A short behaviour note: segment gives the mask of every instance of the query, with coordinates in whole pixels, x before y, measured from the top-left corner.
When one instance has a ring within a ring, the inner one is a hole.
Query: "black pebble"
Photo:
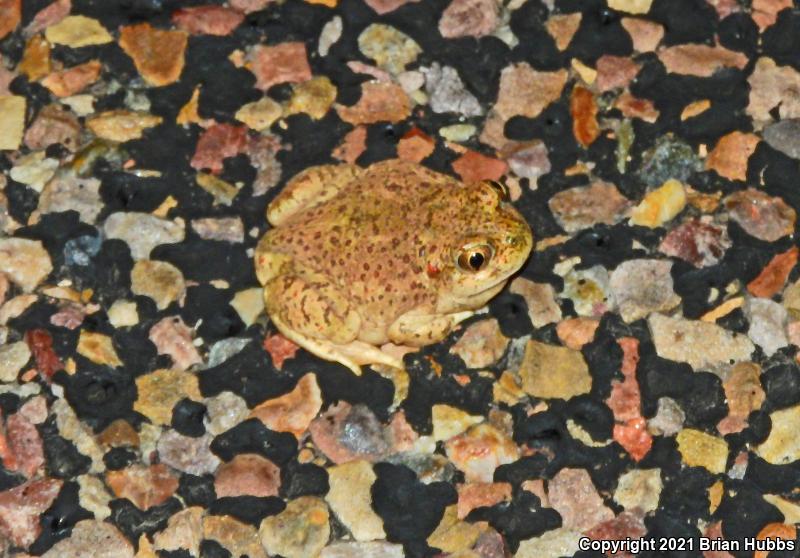
[[[293,461],[281,470],[281,493],[285,498],[290,500],[303,496],[311,495],[323,497],[329,492],[329,484],[327,471],[324,468],[312,463],[297,464]]]
[[[141,321],[136,326],[114,330],[112,336],[113,343],[119,355],[124,355],[124,370],[132,375],[138,375],[161,368],[168,368],[173,364],[167,355],[159,355],[155,346],[149,339],[149,331],[152,324],[148,309],[150,305],[138,303],[145,297],[139,297],[137,304],[137,311]],[[148,297],[147,301],[152,302]]]
[[[285,507],[284,501],[276,497],[237,496],[239,497],[225,497],[215,500],[208,509],[208,512],[213,515],[230,515],[241,521],[258,527],[263,518],[280,513]]]
[[[21,403],[20,397],[18,395],[11,393],[4,393],[0,395],[0,412],[6,417],[12,414],[16,413]]]
[[[765,493],[779,494],[792,492],[800,483],[800,467],[796,462],[785,465],[774,465],[764,460],[758,456],[750,454],[744,480],[758,487],[759,490]]]
[[[391,381],[366,367],[362,368],[362,375],[357,377],[353,375],[351,371],[340,364],[321,361],[307,354],[303,355],[298,354],[299,360],[296,356],[298,370],[307,370],[311,359],[315,361],[314,368],[317,372],[317,380],[322,394],[324,406],[339,401],[346,401],[353,405],[361,404],[366,406],[381,420],[388,420],[388,409],[394,395],[394,386]]]
[[[211,541],[207,539],[203,539],[200,543],[200,558],[240,558],[236,556],[232,556],[228,550],[216,541]]]
[[[741,308],[737,308],[725,316],[717,320],[716,324],[726,329],[745,335],[749,328],[749,324]]]
[[[211,475],[205,476],[198,476],[186,473],[182,473],[177,491],[187,506],[192,506],[199,505],[207,508],[216,498],[214,486],[214,479]]]
[[[697,371],[690,378],[691,385],[686,392],[675,398],[686,414],[686,426],[699,426],[705,424],[715,424],[727,416],[728,412],[725,394],[720,378],[712,373]]]
[[[745,431],[748,437],[747,441],[751,444],[754,445],[762,443],[767,439],[771,429],[771,420],[768,414],[763,410],[757,410],[752,412],[751,412],[747,419],[748,427]]]
[[[81,267],[76,266],[71,270],[80,287],[93,289],[95,298],[109,306],[117,299],[130,297],[130,273],[133,267],[133,262],[128,246],[121,240],[111,239],[103,242],[98,253],[92,259],[91,266]]]
[[[655,0],[648,15],[665,26],[664,45],[672,45],[686,43],[707,43],[712,44],[718,20],[716,12],[712,6],[702,0]],[[686,16],[691,13],[691,17]]]
[[[230,284],[232,289],[239,289],[258,285],[252,258],[247,255],[245,247],[241,244],[232,244],[227,242],[194,240],[188,239],[178,244],[166,244],[156,247],[151,253],[151,258],[170,262],[181,270],[186,278],[201,282],[206,282],[216,279],[224,279]],[[205,289],[219,290],[205,284]],[[195,287],[200,292],[204,292],[200,287]],[[187,299],[192,293],[187,292]],[[206,293],[207,298],[213,296]],[[214,261],[214,265],[207,264]]]
[[[758,28],[750,15],[745,13],[740,12],[731,14],[722,20],[719,25],[719,41],[722,46],[729,49],[743,52],[749,56],[755,54],[758,42]]]
[[[472,414],[485,414],[491,402],[492,394],[491,382],[488,378],[474,377],[467,386],[462,386],[450,376],[437,377],[425,366],[431,364],[422,352],[406,360],[410,364],[409,369],[417,371],[411,377],[408,396],[402,405],[407,420],[417,432],[426,434],[432,431],[431,409],[435,403],[445,403],[462,409]],[[463,366],[455,361],[454,355],[448,355],[445,346],[440,346],[432,357],[441,364],[445,370]]]
[[[227,58],[237,46],[231,38],[218,38],[214,40],[190,40],[186,55],[199,62],[189,69],[189,80],[201,82],[202,86],[200,94],[199,112],[202,118],[211,118],[221,121],[231,122],[235,113],[242,105],[260,99],[260,92],[255,87],[256,77],[244,68],[237,68],[228,62]],[[169,107],[169,99],[165,104]]]
[[[100,190],[100,194],[105,205],[103,211],[107,215],[121,211],[150,212],[157,208],[166,196],[173,193],[174,185],[170,182],[162,178],[147,178],[135,177],[129,173],[118,171],[104,173]]]
[[[632,42],[630,36],[622,26],[620,14],[608,8],[605,1],[600,0],[576,0],[562,2],[567,10],[577,9],[583,12],[582,22],[569,45],[568,52],[579,59],[594,62],[602,54],[621,56],[629,56],[632,52]]]
[[[610,386],[613,379],[622,380],[620,372],[622,362],[623,352],[613,332],[609,330],[608,326],[611,322],[603,319],[595,334],[594,340],[586,344],[581,351],[589,367],[592,378],[592,395],[603,400],[610,395]],[[638,368],[637,373],[642,369]]]
[[[642,395],[642,411],[645,416],[653,416],[657,411],[657,401],[662,397],[670,397],[677,400],[681,397],[690,389],[694,372],[688,364],[677,362],[657,357],[653,344],[649,342],[640,344],[640,361],[637,371],[637,375]]]
[[[217,289],[207,283],[196,287],[190,287],[187,291],[185,303],[182,314],[189,323],[195,323],[203,319],[201,324],[197,329],[198,335],[211,342],[237,336],[244,332],[245,327],[235,310],[229,303],[233,299],[234,292],[227,290]]]
[[[47,468],[49,475],[57,478],[68,479],[87,472],[91,465],[91,459],[79,453],[73,444],[59,435],[54,416],[50,416],[46,422],[38,427],[43,440],[43,445]]]
[[[533,329],[528,312],[527,305],[524,299],[519,295],[513,294],[506,290],[504,290],[489,303],[491,315],[497,318],[502,333],[509,338],[515,338],[526,334]]]
[[[797,57],[797,53],[800,48],[800,17],[794,9],[785,9],[779,13],[775,24],[765,30],[762,37],[762,43],[763,55],[773,58],[778,65],[793,65],[796,69],[800,67]]]
[[[495,482],[508,482],[515,486],[520,486],[526,480],[531,480],[544,477],[549,465],[549,461],[543,452],[535,455],[523,457],[510,464],[500,465],[495,471],[494,478]]]
[[[524,443],[533,448],[542,449],[548,449],[559,455],[559,449],[562,443],[569,438],[565,423],[552,409],[549,409],[529,416],[525,415],[521,416],[519,421],[515,421],[513,438],[518,444]]]
[[[42,529],[41,533],[34,543],[27,550],[34,555],[40,555],[58,541],[69,536],[70,530],[80,521],[93,518],[93,514],[79,506],[79,485],[75,482],[66,482],[62,487],[58,495],[51,505],[39,518],[39,523]]]
[[[136,452],[127,448],[117,447],[119,448],[113,448],[104,455],[103,460],[106,466],[110,470],[121,470],[137,462],[139,458]]]
[[[762,494],[750,483],[728,479],[722,501],[715,514],[722,522],[723,537],[730,539],[734,538],[755,537],[764,525],[768,523],[783,521],[783,516],[777,509],[763,499]]]
[[[161,504],[150,508],[146,511],[142,511],[127,499],[115,499],[110,502],[111,514],[110,519],[126,536],[130,540],[137,540],[142,533],[152,534],[163,529],[166,525],[169,518],[182,509],[180,502],[174,497]]]
[[[38,194],[32,189],[23,184],[15,182],[9,178],[6,186],[4,192],[8,200],[8,209],[10,216],[19,222],[23,223],[27,222],[30,215],[38,206]]]
[[[729,454],[734,456],[743,451],[747,451],[749,447],[753,447],[762,443],[766,440],[769,435],[772,424],[768,413],[764,411],[762,405],[762,409],[750,413],[747,418],[747,424],[745,428],[739,432],[726,435],[725,438],[729,447]]]
[[[171,425],[177,432],[186,436],[195,437],[201,437],[205,432],[205,427],[203,421],[206,411],[206,406],[201,403],[185,398],[176,404],[173,409]]]
[[[216,541],[204,539],[201,543],[200,548],[200,558],[239,558],[237,557],[233,557],[229,551]]]
[[[290,391],[293,382],[291,377],[284,375],[279,375],[270,362],[268,354],[261,346],[260,342],[253,340],[238,353],[217,366],[199,371],[198,375],[201,393],[206,397],[212,397],[224,391],[230,391],[244,398],[248,405],[252,407],[268,399]]]
[[[774,408],[782,408],[794,405],[800,402],[800,371],[795,364],[785,364],[776,366],[763,371],[761,375],[761,382],[765,392],[769,404]]]
[[[36,114],[45,106],[51,103],[51,99],[49,90],[39,83],[29,81],[27,77],[23,75],[19,75],[9,83],[9,91],[14,95],[18,95],[26,97],[26,103],[31,113]]]
[[[704,517],[708,512],[708,500],[705,496],[708,490],[716,480],[715,476],[710,473],[705,469],[700,467],[685,467],[664,479],[664,487],[662,491],[659,504],[669,511],[686,519],[687,523],[695,522],[699,519]]]
[[[225,461],[229,461],[238,454],[255,453],[263,456],[269,459],[281,467],[297,453],[297,440],[291,433],[277,432],[268,429],[259,419],[251,418],[239,424],[215,438],[211,445],[211,450]]]
[[[662,467],[662,475],[670,472],[673,473],[679,470],[681,466],[681,456],[678,450],[675,438],[669,437],[657,436],[653,438],[653,443],[650,450],[640,463],[641,468],[650,467]]]
[[[566,410],[569,416],[595,439],[599,441],[611,438],[614,424],[614,418],[611,409],[607,406],[592,398],[587,395],[580,395],[569,400],[566,406]]]
[[[559,68],[563,62],[564,55],[558,51],[554,40],[546,30],[544,23],[548,16],[548,7],[540,0],[525,2],[516,13],[516,17],[511,18],[510,26],[515,35],[522,39],[512,53],[512,58],[527,61],[537,68],[548,70],[554,70]]]
[[[520,541],[534,537],[561,526],[561,518],[555,510],[550,508],[543,508],[538,497],[530,492],[519,490],[510,502],[503,502],[490,508],[476,509],[468,518],[478,520],[486,520],[504,536],[509,547],[515,552],[518,548]]]
[[[429,548],[425,540],[440,522],[445,507],[457,501],[457,495],[454,488],[447,483],[435,482],[426,485],[418,480],[412,471],[404,466],[385,463],[377,463],[374,468],[377,478],[371,489],[373,508],[383,520],[388,540],[404,544],[407,556],[428,556]]]
[[[133,414],[133,404],[137,396],[136,386],[132,375],[119,368],[113,369],[84,361],[86,363],[72,376],[57,375],[55,378],[63,382],[67,400],[79,418],[100,429],[116,419],[121,418],[131,418]]]

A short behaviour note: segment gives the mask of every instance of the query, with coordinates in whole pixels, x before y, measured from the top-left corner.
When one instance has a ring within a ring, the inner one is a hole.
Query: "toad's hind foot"
[[[291,329],[278,316],[273,316],[272,321],[281,333],[290,340],[315,355],[322,359],[339,363],[347,367],[356,375],[360,376],[362,372],[361,365],[382,364],[403,370],[404,366],[402,360],[366,343],[359,341],[353,341],[346,344],[337,344],[330,341],[313,338]]]

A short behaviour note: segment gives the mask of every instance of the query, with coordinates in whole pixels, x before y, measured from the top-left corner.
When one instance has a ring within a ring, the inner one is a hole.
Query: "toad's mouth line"
[[[509,279],[521,271],[525,266],[532,256],[531,257],[532,251],[519,265],[514,267],[506,272],[500,275],[494,283],[476,294],[484,294],[494,288],[500,286],[504,286]]]
[[[521,270],[524,264],[497,277],[493,282],[480,291],[474,291],[467,296],[459,297],[454,297],[454,299],[460,302],[467,302],[473,299],[484,297],[487,295],[493,296],[503,289],[509,279]]]

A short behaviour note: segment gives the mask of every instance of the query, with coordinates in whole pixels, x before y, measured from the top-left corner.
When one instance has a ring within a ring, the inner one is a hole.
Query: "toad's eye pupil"
[[[478,271],[482,266],[486,258],[479,252],[473,252],[469,258],[469,265],[473,270]]]
[[[474,246],[464,247],[458,255],[456,263],[459,269],[466,272],[478,272],[482,270],[492,258],[493,254],[493,248],[489,245]]]

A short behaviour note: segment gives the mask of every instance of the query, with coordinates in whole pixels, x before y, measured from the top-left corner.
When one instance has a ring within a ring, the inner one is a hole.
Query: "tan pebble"
[[[59,44],[75,48],[108,43],[113,41],[112,37],[104,27],[95,19],[80,15],[73,15],[66,17],[59,22],[48,27],[45,31],[45,36],[48,41],[53,44]]]
[[[685,464],[692,467],[703,467],[713,474],[720,474],[725,472],[728,455],[728,446],[724,439],[693,429],[683,429],[677,436],[678,449]]]

